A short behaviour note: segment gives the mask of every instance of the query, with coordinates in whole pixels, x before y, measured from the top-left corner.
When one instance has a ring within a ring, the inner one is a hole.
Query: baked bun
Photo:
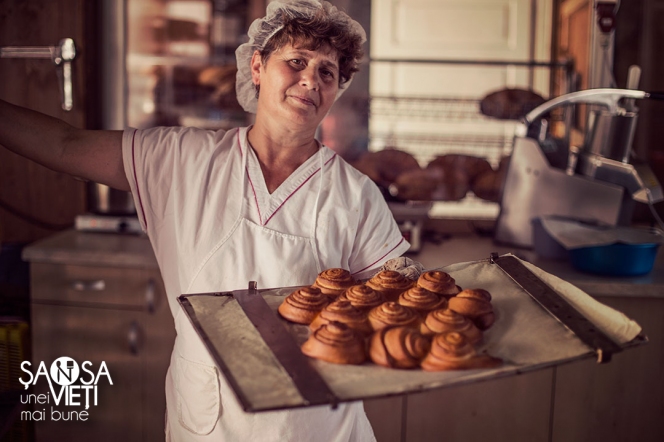
[[[427,336],[445,332],[454,331],[459,333],[465,336],[471,344],[477,344],[482,338],[482,333],[474,324],[470,319],[450,309],[439,309],[430,312],[423,323],[420,328],[421,333]]]
[[[408,307],[390,301],[377,306],[368,313],[368,319],[374,331],[380,330],[386,327],[399,326],[404,326],[418,328],[421,322],[421,317],[416,311]]]
[[[450,297],[456,295],[462,290],[457,286],[455,281],[449,274],[442,271],[432,270],[433,271],[428,271],[421,274],[417,281],[417,285],[429,291],[442,296]]]
[[[465,289],[450,299],[448,305],[450,309],[470,318],[480,330],[487,330],[495,321],[495,316],[491,302],[491,296],[489,292],[483,289]]]
[[[413,328],[405,327],[392,327],[383,329],[373,334],[370,340],[369,347],[369,354],[372,361],[379,365],[391,368],[400,368],[405,369],[414,368],[418,366],[429,351],[430,347],[429,340]]]
[[[342,294],[339,299],[344,299],[349,301],[355,307],[361,310],[369,310],[381,304],[385,301],[384,296],[370,287],[364,284],[356,285],[349,288],[344,292]]]
[[[307,341],[302,345],[301,349],[304,354],[310,357],[338,364],[362,364],[366,359],[366,354],[364,338],[358,333],[343,323],[335,322],[330,322],[322,326],[313,332]]]
[[[399,295],[413,286],[414,282],[395,270],[384,270],[379,272],[366,282],[366,285],[378,292],[382,293],[387,301],[396,301]]]
[[[319,273],[313,285],[313,286],[318,288],[325,294],[333,298],[335,298],[348,288],[358,283],[352,277],[349,271],[341,268],[331,268]]]
[[[373,330],[367,318],[367,314],[363,311],[354,307],[349,300],[338,300],[329,304],[323,308],[318,316],[311,322],[310,327],[313,331],[319,328],[323,325],[334,321],[344,323],[361,334],[369,335]]]
[[[431,350],[421,363],[421,367],[427,371],[457,370],[461,369],[488,368],[496,367],[502,364],[502,360],[486,355],[478,355],[475,349],[465,336],[457,332],[445,332],[434,336],[431,345]]]
[[[429,312],[433,310],[447,307],[447,302],[446,298],[442,297],[423,288],[418,286],[415,286],[402,293],[399,297],[397,302],[401,305],[412,308],[424,316]]]
[[[302,287],[289,294],[282,302],[278,309],[281,316],[290,321],[301,324],[310,324],[319,313],[329,302],[329,298],[317,288],[313,287]]]

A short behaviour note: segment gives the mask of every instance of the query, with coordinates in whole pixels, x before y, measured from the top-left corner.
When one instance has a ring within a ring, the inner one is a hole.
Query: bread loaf
[[[471,189],[476,196],[487,201],[500,202],[503,184],[506,177],[508,161],[509,161],[508,157],[504,157],[500,162],[498,169],[486,171],[476,177],[476,178],[471,185]]]
[[[357,161],[353,163],[353,166],[366,175],[381,187],[388,188],[391,183],[395,182],[396,178],[403,173],[413,170],[420,170],[421,168],[416,159],[409,153],[399,150],[391,148],[387,148],[380,151],[366,153]]]
[[[439,168],[445,171],[461,171],[467,178],[467,183],[471,186],[476,177],[484,172],[492,170],[490,163],[486,159],[469,155],[453,154],[449,154],[436,157],[427,165],[427,169],[435,168]]]
[[[424,201],[443,200],[448,191],[445,187],[444,176],[444,171],[436,169],[425,170],[419,169],[415,169],[400,174],[388,188],[390,195],[398,199],[405,201]]]

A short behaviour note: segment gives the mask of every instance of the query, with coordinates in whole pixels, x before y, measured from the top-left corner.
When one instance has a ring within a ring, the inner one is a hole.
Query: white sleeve
[[[382,266],[385,261],[400,256],[408,250],[410,245],[403,237],[383,196],[375,184],[367,179],[362,182],[361,193],[360,212],[359,223],[351,255],[350,266],[351,273],[360,278],[375,271]]]
[[[210,151],[216,147],[216,140],[224,134],[192,128],[172,127],[160,127],[146,130],[126,129],[123,135],[123,160],[125,172],[129,181],[139,220],[144,231],[154,233],[153,226],[163,221],[175,207],[169,203],[169,196],[173,195],[172,190],[179,187],[183,184],[198,181],[190,179],[205,170],[206,165],[209,161]]]

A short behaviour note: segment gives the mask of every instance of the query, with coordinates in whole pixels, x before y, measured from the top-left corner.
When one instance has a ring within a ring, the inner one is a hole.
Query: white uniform
[[[216,132],[190,128],[156,128],[148,130],[126,130],[123,137],[123,160],[141,224],[148,234],[157,257],[177,331],[177,337],[166,382],[167,412],[166,439],[177,441],[319,441],[375,440],[361,403],[341,404],[335,411],[326,406],[275,412],[245,413],[175,299],[181,294],[245,289],[249,280],[257,281],[259,289],[310,284],[319,272],[327,268],[342,267],[356,274],[379,266],[386,260],[403,254],[408,249],[376,185],[324,146],[303,164],[272,194],[268,193],[258,161],[247,141],[247,128]]]

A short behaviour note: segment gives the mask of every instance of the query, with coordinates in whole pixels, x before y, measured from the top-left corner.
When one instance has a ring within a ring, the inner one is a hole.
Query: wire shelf
[[[483,121],[492,119],[480,113],[480,100],[475,98],[443,98],[417,97],[373,96],[370,100],[370,115],[380,117],[399,118],[428,119],[452,121]]]
[[[514,120],[503,120],[482,114],[481,104],[484,97],[472,96],[454,96],[454,92],[448,95],[414,96],[403,95],[372,95],[369,101],[370,130],[369,135],[369,149],[373,151],[392,148],[404,151],[414,156],[422,167],[426,167],[435,157],[450,154],[470,155],[486,159],[496,170],[502,158],[511,154],[515,128],[518,122]],[[535,69],[547,69],[552,76],[549,95],[553,95],[555,81],[564,90],[568,90],[573,84],[574,67],[572,61],[550,62],[537,62],[498,60],[431,60],[409,59],[374,59],[370,63],[393,64],[423,64],[474,67],[484,70],[488,67],[504,68],[509,67],[528,69],[530,73],[528,81],[532,88]],[[433,218],[496,218],[499,205],[482,200],[470,192],[462,201],[454,202],[436,203],[428,215]],[[558,115],[554,115],[554,121],[563,119]],[[466,94],[472,95],[476,92],[471,89]],[[511,103],[502,103],[505,107]]]

